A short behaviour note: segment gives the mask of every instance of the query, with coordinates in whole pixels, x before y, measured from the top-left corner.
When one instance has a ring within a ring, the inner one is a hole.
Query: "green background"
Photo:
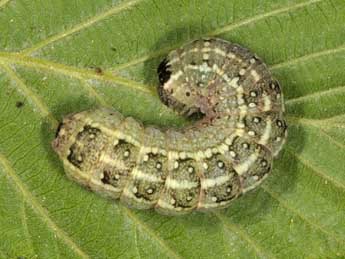
[[[345,258],[345,0],[168,0],[73,0],[0,0],[0,258],[277,258]],[[127,209],[117,202],[104,199],[67,180],[60,162],[50,147],[58,121],[66,114],[98,106],[109,106],[146,123],[164,126],[182,125],[186,122],[168,109],[160,102],[155,90],[157,84],[156,67],[160,60],[172,49],[200,36],[216,36],[247,46],[265,60],[281,83],[285,95],[289,130],[288,142],[275,162],[273,173],[262,186],[237,200],[226,210],[208,214],[196,213],[181,217],[164,217],[152,211],[139,211]]]

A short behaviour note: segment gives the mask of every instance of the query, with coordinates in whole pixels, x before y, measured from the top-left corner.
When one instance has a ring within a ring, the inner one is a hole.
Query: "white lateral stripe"
[[[115,167],[119,169],[126,169],[126,167],[124,163],[123,162],[123,161],[115,159],[112,158],[107,155],[103,155],[100,159],[101,162],[105,162],[104,163],[113,167]]]
[[[199,70],[202,72],[210,72],[214,70],[205,63],[201,64],[203,65],[199,65]]]
[[[162,208],[170,209],[178,211],[179,209],[180,208],[176,208],[170,204],[166,202],[161,199],[159,199],[157,203],[158,206]]]
[[[133,139],[130,135],[126,135],[117,129],[114,130],[99,124],[100,123],[91,123],[89,124],[93,127],[99,128],[102,132],[103,133],[112,137],[115,138],[113,141],[117,141],[119,139],[123,139],[130,143],[136,146],[139,146],[140,144],[139,142]]]
[[[186,66],[188,69],[195,70],[199,70],[199,66],[197,65],[193,65],[189,64]]]
[[[227,55],[226,52],[225,53],[222,49],[218,48],[212,48],[204,47],[206,48],[202,48],[201,51],[204,52],[214,52],[216,54],[220,55],[224,57]]]
[[[111,191],[113,195],[114,191],[117,195],[118,194],[122,192],[122,188],[115,188],[114,186],[107,184],[102,184],[102,189],[105,189],[107,191]],[[100,182],[101,181],[97,180],[91,178],[89,182],[89,184],[92,184],[91,186],[91,188],[96,188],[94,187],[95,186],[97,186],[98,189],[100,186]],[[92,185],[95,185],[93,186]]]
[[[239,81],[239,77],[237,77],[233,78],[230,82],[229,85],[234,88],[237,88],[238,86],[237,82]]]
[[[170,85],[175,81],[179,79],[179,77],[183,75],[183,71],[179,70],[179,71],[171,76],[167,83],[164,84],[163,88],[165,89],[169,89]]]
[[[267,95],[265,96],[264,97],[264,106],[263,110],[266,111],[270,111],[271,109],[271,100],[269,96]]]
[[[254,70],[251,70],[251,74],[253,77],[255,82],[259,81],[261,77],[259,75],[256,70],[252,69]]]
[[[173,80],[177,80],[182,74],[183,76],[183,71],[179,70],[179,71],[171,76],[172,81]]]
[[[236,89],[237,95],[238,98],[242,98],[243,97],[243,93],[244,91],[242,86],[241,86]]]
[[[189,51],[185,51],[179,56],[182,58],[186,55],[192,53],[200,52],[200,49],[198,48],[192,48],[194,49],[190,49]]]
[[[219,68],[217,64],[215,64],[217,63],[213,64],[212,68],[214,72],[218,74],[220,76],[222,76],[224,73],[225,72],[220,69]]]
[[[242,105],[238,106],[238,107],[240,111],[240,115],[242,119],[247,113],[248,109],[246,105]]]
[[[148,204],[152,204],[152,202],[145,200],[146,199],[136,197],[128,188],[125,188],[122,193],[121,195],[122,197],[125,196],[125,197],[130,198],[136,200],[140,200],[141,203]]]
[[[260,180],[256,182],[252,185],[244,189],[243,188],[243,193],[247,193],[246,192],[251,190],[257,187],[268,175],[269,174],[267,174],[263,176]]]
[[[194,182],[191,182],[186,180],[178,181],[169,177],[168,177],[165,184],[166,187],[172,189],[189,189],[194,188],[198,186],[198,183]]]
[[[233,59],[237,57],[236,56],[234,53],[229,52],[227,55],[227,56],[229,59]]]
[[[91,123],[93,124],[89,124],[93,127],[99,128],[102,132],[103,133],[108,134],[106,135],[112,136],[116,138],[119,138],[119,133],[115,130],[110,129],[101,125],[97,123]]]
[[[230,200],[226,201],[222,201],[219,203],[220,202],[208,203],[204,203],[198,206],[198,208],[203,208],[207,209],[210,208],[214,208],[222,206],[232,201]]]
[[[244,135],[244,130],[240,128],[236,128],[235,135],[240,137]]]
[[[203,48],[200,50],[203,52],[208,52],[212,51],[212,49],[207,47]]]
[[[223,74],[222,77],[223,78],[225,82],[229,83],[230,81],[230,79],[227,74]]]
[[[226,56],[226,52],[225,52],[222,50],[218,48],[214,49],[214,52],[219,55],[225,57]]]
[[[134,168],[132,172],[132,174],[133,178],[143,180],[150,182],[162,182],[162,180],[161,178],[156,176],[152,174],[148,174],[141,171],[136,168]]]
[[[131,193],[133,192],[130,192],[128,188],[125,188],[122,193],[122,196],[126,196],[131,198],[136,197]]]
[[[200,49],[198,48],[194,48],[190,50],[187,52],[183,52],[186,53],[195,53],[200,51]],[[183,54],[183,53],[182,52],[182,54]],[[181,54],[181,56],[182,56],[182,55]]]
[[[272,122],[270,118],[266,121],[266,125],[265,130],[263,134],[260,139],[259,144],[266,145],[268,140],[269,140],[271,134],[272,128]]]
[[[176,57],[176,58],[173,59],[168,62],[168,66],[169,64],[170,66],[179,61],[180,59]]]
[[[240,164],[234,166],[235,171],[240,175],[241,175],[248,171],[250,166],[257,160],[258,156],[258,154],[254,153],[255,154],[251,154],[247,160]]]
[[[230,180],[230,176],[228,175],[224,175],[216,178],[212,178],[204,179],[201,181],[201,185],[202,189],[205,189],[219,185],[221,185],[225,183]]]

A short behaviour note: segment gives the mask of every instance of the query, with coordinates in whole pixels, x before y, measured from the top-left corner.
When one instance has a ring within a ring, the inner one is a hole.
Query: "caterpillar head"
[[[52,146],[54,150],[60,157],[64,157],[69,148],[70,140],[77,131],[76,130],[79,124],[79,120],[76,119],[74,114],[71,114],[63,119],[63,121],[59,123],[58,128],[57,126],[56,134],[55,138],[52,143]]]
[[[198,106],[200,98],[200,96],[198,92],[193,85],[188,83],[188,79],[186,82],[186,75],[181,71],[183,70],[174,71],[171,67],[167,58],[165,58],[160,64],[157,69],[159,81],[158,93],[163,103],[175,110],[181,114],[188,116],[200,114],[200,107]]]

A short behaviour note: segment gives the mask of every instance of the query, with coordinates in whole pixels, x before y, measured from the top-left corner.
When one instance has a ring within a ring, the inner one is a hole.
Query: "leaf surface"
[[[273,0],[263,1],[243,0],[195,1],[113,0],[59,0],[51,1],[1,0],[0,5],[0,175],[0,258],[341,258],[345,256],[345,17],[345,4],[343,0]],[[276,78],[281,82],[285,96],[289,129],[288,141],[275,163],[273,173],[261,187],[236,200],[228,209],[208,214],[196,213],[181,217],[164,217],[152,211],[131,210],[114,201],[104,199],[80,187],[66,178],[61,163],[50,147],[58,121],[66,114],[100,106],[112,107],[145,123],[163,126],[180,126],[187,123],[167,108],[160,102],[155,89],[157,82],[156,68],[162,58],[171,50],[193,39],[205,36],[216,36],[247,46],[266,61]]]

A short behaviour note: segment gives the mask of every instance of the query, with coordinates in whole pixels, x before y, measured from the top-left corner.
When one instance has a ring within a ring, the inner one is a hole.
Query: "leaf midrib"
[[[136,90],[142,91],[144,93],[151,95],[156,95],[152,88],[146,85],[141,84],[137,82],[120,76],[116,76],[110,73],[105,71],[101,76],[95,71],[88,69],[82,68],[78,68],[38,58],[34,58],[16,53],[4,52],[0,52],[0,63],[9,65],[12,64],[16,64],[23,65],[27,67],[38,68],[50,71],[79,79],[94,79],[114,83]]]
[[[0,3],[0,9],[4,7],[10,0],[1,0]]]
[[[104,72],[101,76],[94,71],[89,69],[78,68],[37,58],[30,57],[16,53],[0,52],[0,64],[6,65],[5,70],[9,69],[8,65],[15,64],[23,65],[27,67],[38,68],[73,77],[81,80],[85,89],[89,92],[90,96],[94,96],[101,104],[110,107],[104,100],[85,80],[90,79],[94,79],[117,84],[134,90],[138,90],[150,96],[157,96],[157,94],[153,87],[119,76],[111,74],[110,72]],[[311,99],[314,99],[323,95],[330,95],[335,94],[338,92],[344,92],[344,86],[340,86],[310,94],[304,96],[296,97],[287,100],[286,104],[291,106],[297,103]],[[338,49],[322,51],[322,55],[327,55],[334,54],[334,50]],[[303,57],[296,59],[296,62],[303,60],[309,60],[309,54],[307,59],[303,59]],[[320,57],[320,55],[316,54],[310,56],[313,58]],[[46,109],[43,107],[42,112],[44,113]],[[14,79],[13,73],[10,73]],[[285,64],[291,64],[291,59],[290,62]],[[345,50],[345,46],[344,49],[342,47],[341,50]]]

